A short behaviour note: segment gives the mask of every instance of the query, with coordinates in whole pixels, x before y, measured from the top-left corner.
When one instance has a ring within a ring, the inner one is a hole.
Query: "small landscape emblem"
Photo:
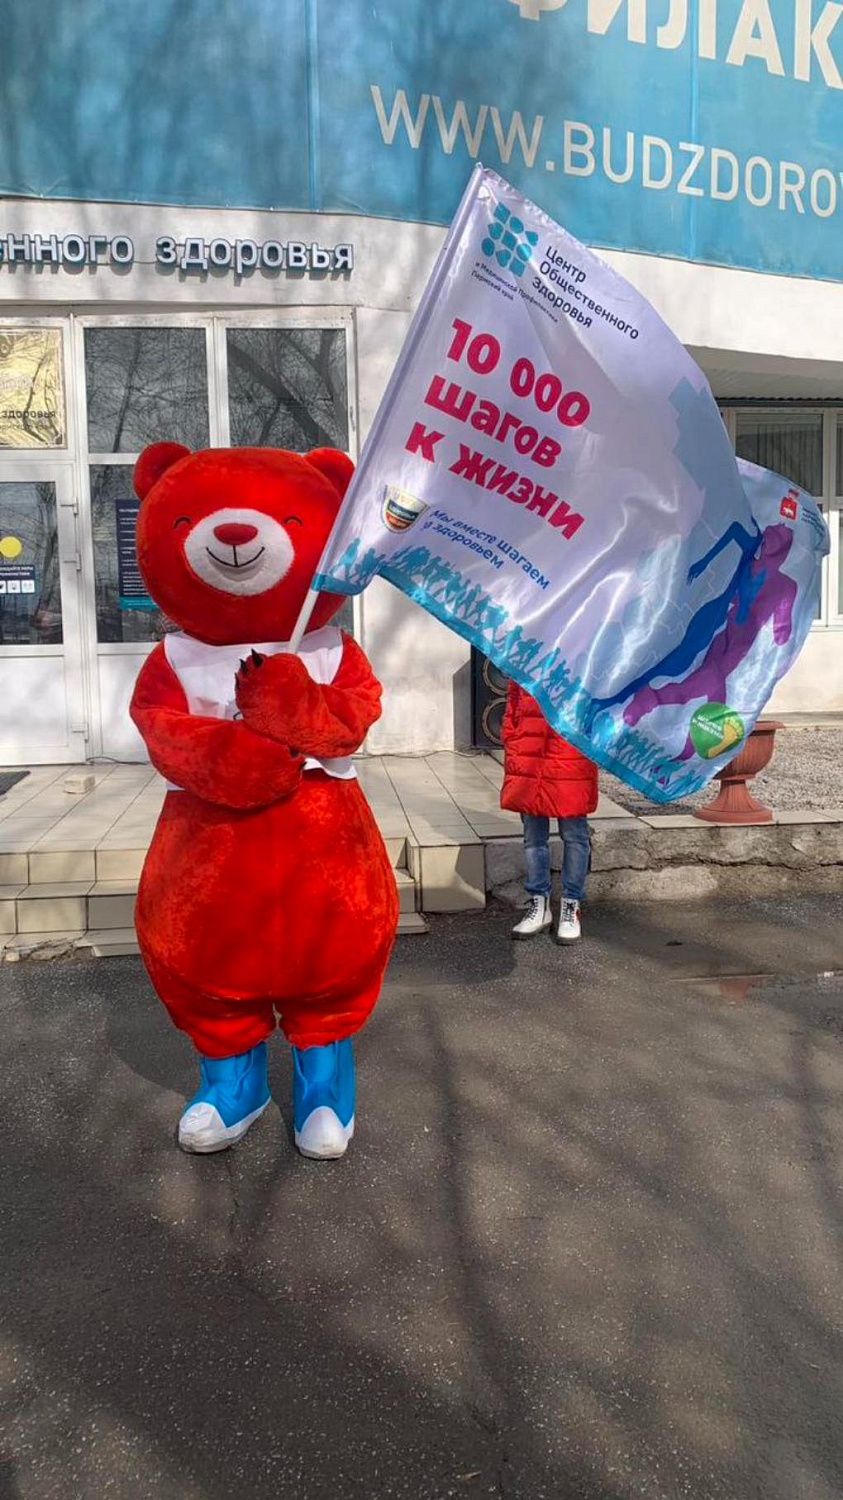
[[[385,486],[382,515],[385,524],[391,531],[402,532],[411,528],[427,508],[427,503],[396,486]]]

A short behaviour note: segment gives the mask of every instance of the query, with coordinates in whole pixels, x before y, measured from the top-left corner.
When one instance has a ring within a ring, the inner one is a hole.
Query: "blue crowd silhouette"
[[[597,754],[609,769],[625,769],[640,786],[665,787],[669,780],[671,797],[679,797],[699,786],[699,776],[679,771],[678,764],[667,757],[663,746],[607,714],[595,722],[596,714],[603,705],[593,699],[564,656],[560,647],[526,635],[521,625],[512,625],[509,609],[494,599],[478,582],[423,544],[406,544],[390,556],[371,545],[361,552],[360,539],[353,539],[332,570],[332,578],[352,593],[360,592],[376,574],[387,579],[459,633],[533,695],[555,728],[586,750]]]

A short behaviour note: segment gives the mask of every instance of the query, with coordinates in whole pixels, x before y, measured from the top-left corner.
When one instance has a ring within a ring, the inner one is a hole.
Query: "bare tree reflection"
[[[91,328],[85,329],[85,362],[89,451],[94,455],[121,453],[136,455],[149,443],[165,437],[194,449],[209,445],[208,380],[205,330],[201,328],[143,327]]]
[[[232,328],[227,331],[231,436],[232,446],[276,446],[301,451],[324,445],[348,448],[348,399],[345,332],[341,329]]]

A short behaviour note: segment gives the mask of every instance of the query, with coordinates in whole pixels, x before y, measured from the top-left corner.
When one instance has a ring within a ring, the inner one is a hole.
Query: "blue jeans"
[[[590,866],[591,848],[588,820],[585,815],[558,819],[559,833],[563,843],[562,896],[579,901],[584,899],[586,881]],[[549,839],[550,833],[550,819],[545,816],[522,813],[526,866],[525,889],[528,894],[550,896],[551,882]]]

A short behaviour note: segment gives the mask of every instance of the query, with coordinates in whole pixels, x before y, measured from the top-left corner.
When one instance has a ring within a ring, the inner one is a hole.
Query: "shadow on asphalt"
[[[172,1029],[135,960],[0,969],[7,1088],[0,1106],[3,1173],[0,1497],[27,1500],[100,1495],[188,1500],[291,1496],[291,1500],[497,1495],[525,1500],[674,1500],[838,1500],[843,1487],[841,1434],[843,985],[815,974],[840,968],[839,903],[814,899],[783,911],[780,903],[724,908],[595,908],[581,949],[508,942],[511,911],[436,920],[430,938],[399,942],[382,1005],[358,1042],[360,1130],[346,1161],[328,1166],[302,1162],[289,1147],[289,1054],[272,1048],[272,1087],[284,1116],[270,1110],[238,1149],[215,1158],[184,1158],[173,1145],[173,1127],[195,1077],[189,1044]],[[805,945],[812,930],[820,959],[808,976]],[[705,953],[717,948],[715,972],[699,972]],[[772,978],[768,966],[779,952],[792,960]]]

